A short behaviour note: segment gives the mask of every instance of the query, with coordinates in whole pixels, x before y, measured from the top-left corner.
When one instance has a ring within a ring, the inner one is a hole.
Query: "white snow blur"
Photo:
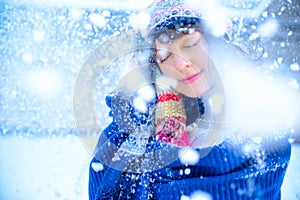
[[[104,168],[103,164],[102,164],[98,162],[95,162],[91,163],[91,165],[92,169],[96,172],[102,171]]]
[[[276,34],[277,30],[278,32],[279,25],[277,21],[278,20],[273,19],[269,19],[271,20],[268,20],[259,26],[259,30],[258,28],[259,34],[260,36],[265,38],[267,37],[271,37]]]
[[[133,105],[135,109],[143,113],[146,113],[148,109],[147,107],[147,103],[148,103],[155,98],[155,91],[153,87],[153,86],[146,84],[148,85],[143,86],[137,90],[137,94],[133,101]]]
[[[296,91],[290,88],[291,84],[295,85],[295,82],[289,84],[284,78],[276,78],[269,75],[264,70],[260,69],[260,70],[253,66],[245,64],[236,60],[231,60],[229,63],[223,62],[219,72],[222,76],[223,84],[225,92],[226,102],[226,117],[230,125],[247,129],[248,130],[257,130],[259,131],[268,129],[279,130],[284,130],[292,128],[296,125],[296,120],[299,116],[300,106],[299,96]],[[270,134],[274,134],[271,131]]]
[[[33,30],[33,37],[36,42],[40,42],[44,41],[45,37],[45,32],[42,30]]]
[[[147,110],[147,105],[145,101],[140,97],[138,96],[139,97],[135,97],[133,103],[134,108],[139,111],[143,113],[145,113]]]
[[[233,1],[221,0],[217,0],[222,4],[226,6],[227,4],[228,6],[226,9],[226,13],[227,13],[229,17],[236,17],[236,16],[248,18],[256,18],[263,13],[266,17],[268,13],[266,11],[264,12],[271,2],[273,0],[263,0],[257,1],[253,0],[245,1],[248,3],[243,3],[240,1]],[[247,5],[251,5],[250,7]]]
[[[162,90],[170,89],[171,88],[175,89],[177,87],[178,83],[178,81],[171,77],[165,76],[161,75],[163,76],[158,77],[156,81],[157,86]]]
[[[204,14],[203,15],[205,19],[206,23],[206,26],[210,29],[211,33],[217,37],[224,35],[225,32],[229,24],[229,20],[225,10],[224,6],[221,5],[219,1],[215,0],[208,1],[202,0],[187,0],[186,2],[189,8],[200,10],[199,11]]]
[[[137,13],[132,13],[129,17],[129,22],[130,26],[132,26],[134,28],[146,28],[148,25],[150,21],[150,17],[148,13],[149,12],[144,11],[140,11],[140,12],[136,14]]]
[[[181,200],[212,200],[212,198],[210,194],[200,190],[193,192],[190,196],[182,195],[180,199]]]
[[[153,87],[149,85],[146,85],[138,89],[137,93],[139,97],[146,101],[147,102],[148,102],[154,99],[156,94],[155,95],[155,91]]]
[[[288,83],[288,86],[293,89],[296,90],[300,89],[299,88],[299,84],[296,79],[292,78]]]
[[[162,60],[166,58],[168,56],[169,52],[167,49],[167,48],[165,49],[159,49],[157,50],[157,54],[161,59]],[[166,36],[164,37],[160,37],[160,38],[163,43],[167,43],[169,40],[170,39]],[[160,61],[161,60],[157,60],[158,64]]]
[[[299,71],[300,69],[299,65],[297,64],[299,63],[293,63],[290,65],[290,69],[293,71]]]
[[[28,71],[24,73],[22,79],[23,87],[30,93],[36,95],[41,98],[52,98],[56,96],[62,92],[64,83],[63,75],[56,71],[49,69],[44,69],[40,70],[36,70]],[[24,58],[28,59],[31,57],[27,56]]]
[[[136,0],[122,0],[124,1],[114,0],[109,1],[103,0],[96,1],[94,0],[85,0],[83,4],[81,1],[73,0],[66,0],[62,1],[58,0],[25,0],[21,1],[13,0],[10,2],[19,5],[47,5],[49,8],[50,6],[57,7],[63,7],[84,8],[93,8],[91,9],[100,8],[111,9],[136,10],[140,10],[146,8],[153,1],[151,0],[138,1]]]
[[[88,177],[89,163],[91,159],[91,155],[86,150],[79,139],[74,135],[65,135],[67,136],[49,137],[38,137],[32,138],[26,137],[8,136],[0,139],[0,160],[1,164],[0,168],[2,172],[0,179],[0,193],[1,199],[20,199],[27,200],[50,199],[68,199],[77,200],[88,199]],[[101,169],[99,165],[97,169]]]
[[[198,162],[200,158],[199,154],[195,149],[189,148],[181,148],[178,153],[179,153],[179,158],[181,163],[183,164],[190,165],[194,165]]]
[[[93,13],[89,15],[89,21],[96,26],[100,28],[104,27],[106,25],[106,21],[104,16],[99,14],[97,14]]]

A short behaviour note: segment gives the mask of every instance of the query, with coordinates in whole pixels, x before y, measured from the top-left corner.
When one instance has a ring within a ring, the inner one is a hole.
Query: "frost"
[[[280,45],[280,47],[285,47],[286,45],[286,43],[285,42],[281,42]]]
[[[296,72],[300,70],[300,68],[298,64],[299,63],[293,63],[290,65],[290,69],[293,71],[297,71]]]
[[[282,57],[278,57],[277,60],[278,63],[281,64],[283,60],[283,58]]]
[[[288,34],[288,36],[291,36],[293,33],[293,31],[289,31]]]

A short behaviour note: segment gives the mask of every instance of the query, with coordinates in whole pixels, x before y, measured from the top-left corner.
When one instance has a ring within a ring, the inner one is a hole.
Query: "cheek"
[[[203,52],[204,53],[193,56],[193,58],[191,59],[194,66],[196,66],[198,68],[208,68],[208,66],[209,58],[207,54]]]
[[[168,76],[174,78],[176,78],[178,74],[172,67],[168,66],[159,66],[160,69],[163,74],[163,75]]]

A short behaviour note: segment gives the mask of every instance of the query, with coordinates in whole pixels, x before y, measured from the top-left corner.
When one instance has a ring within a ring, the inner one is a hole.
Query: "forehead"
[[[174,35],[165,34],[161,34],[160,37],[157,38],[155,42],[155,51],[157,51],[160,49],[166,49],[173,48],[174,44],[176,46],[182,44],[190,43],[195,41],[199,39],[202,40],[204,39],[202,34],[198,31],[196,31],[186,34],[180,33],[173,36]]]
[[[170,44],[174,42],[176,40],[183,37],[183,36],[192,34],[193,33],[197,30],[196,29],[191,27],[183,27],[185,28],[173,29],[168,29],[163,32],[157,36],[159,37],[156,38],[156,42],[158,42],[162,44]]]

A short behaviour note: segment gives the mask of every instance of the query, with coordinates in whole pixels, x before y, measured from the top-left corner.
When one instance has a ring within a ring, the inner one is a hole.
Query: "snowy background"
[[[134,1],[130,0],[114,1],[100,1],[89,0],[82,4],[75,0],[57,1],[47,1],[25,0],[21,2],[13,1],[0,1],[0,60],[1,66],[0,75],[0,199],[7,200],[66,199],[87,199],[88,166],[91,156],[78,137],[73,115],[73,97],[74,85],[79,71],[87,56],[102,42],[107,40],[112,36],[133,28],[143,28],[149,18],[142,10],[152,1]],[[299,93],[300,70],[298,57],[300,52],[300,0],[265,0],[219,1],[226,8],[228,16],[232,19],[234,35],[238,41],[246,40],[256,46],[260,41],[265,47],[263,57],[264,67],[275,76],[285,78],[287,86]],[[291,161],[283,188],[283,200],[290,200],[300,199],[300,191],[298,186],[300,182],[300,145],[296,143],[300,138],[300,128],[296,126],[291,139],[293,145]],[[104,88],[97,89],[103,97],[110,92],[113,86],[106,83]],[[95,107],[107,111],[103,99],[96,99]],[[102,115],[100,111],[98,117],[104,127],[107,123],[107,115]]]

